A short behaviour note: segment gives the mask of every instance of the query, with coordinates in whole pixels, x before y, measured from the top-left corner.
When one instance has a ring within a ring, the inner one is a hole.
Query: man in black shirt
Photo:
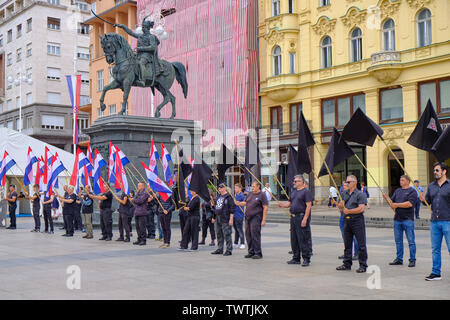
[[[300,255],[303,259],[302,267],[310,266],[311,252],[310,244],[311,242],[310,217],[312,202],[312,196],[310,191],[306,187],[304,178],[300,175],[296,175],[294,178],[294,185],[295,189],[291,192],[289,201],[285,204],[279,203],[279,207],[290,208],[291,219],[290,223],[291,243],[293,254],[293,258],[286,263],[291,264],[300,264]]]
[[[154,194],[151,189],[150,186],[147,186],[147,191],[149,195],[149,197],[147,207],[146,225],[147,231],[147,238],[150,239],[155,239],[155,233],[156,229],[155,222],[155,214],[157,214],[158,206],[158,204]]]
[[[99,240],[111,241],[113,236],[112,229],[112,225],[113,221],[112,216],[112,200],[113,196],[108,184],[105,183],[104,188],[105,186],[105,192],[98,196],[89,193],[89,197],[92,199],[100,200],[100,224],[101,228],[102,236]]]
[[[401,188],[396,189],[392,197],[390,199],[387,194],[383,193],[383,196],[390,205],[393,210],[395,210],[394,221],[394,234],[397,254],[393,262],[389,263],[391,265],[403,265],[403,232],[405,232],[408,241],[410,254],[409,264],[408,267],[415,267],[415,255],[416,251],[414,227],[414,207],[417,200],[417,192],[410,185],[410,178],[403,174],[400,179],[400,184]]]
[[[52,204],[54,200],[54,195],[49,196],[51,197],[45,196],[44,195],[43,204],[43,214],[44,218],[45,228],[44,232],[46,233],[53,234],[54,232],[53,222],[52,213]],[[49,229],[49,225],[50,227],[50,232]]]
[[[59,199],[63,204],[64,211],[63,213],[64,223],[65,221],[66,233],[61,236],[72,237],[74,233],[73,219],[75,207],[75,204],[77,197],[72,186],[69,186],[67,190],[68,190],[64,197],[62,196],[57,195]]]
[[[33,232],[40,232],[40,205],[41,195],[39,191],[39,186],[40,185],[36,184],[33,186],[34,192],[34,193],[31,197],[25,190],[25,193],[28,198],[32,203],[33,219],[34,217],[35,226],[33,230],[30,231]]]
[[[158,248],[170,248],[171,230],[171,225],[170,227],[171,221],[172,213],[175,208],[175,203],[171,195],[164,201],[159,193],[158,198],[160,203],[162,207],[158,206],[158,212],[160,219],[163,232],[163,239],[164,243]]]
[[[14,184],[9,186],[9,191],[10,191],[4,199],[5,200],[7,200],[9,205],[10,225],[7,229],[16,229],[16,217],[15,213],[17,208],[17,191],[16,193]]]
[[[119,238],[115,240],[118,241],[130,242],[130,230],[129,219],[128,219],[130,211],[130,206],[131,208],[132,204],[129,199],[128,195],[124,192],[123,191],[120,197],[120,198],[116,195],[114,193],[114,197],[119,204],[118,212],[119,212],[118,222],[119,234]],[[124,229],[125,231],[125,239],[124,236]]]
[[[233,246],[232,239],[232,230],[234,215],[234,213],[236,206],[232,197],[228,192],[225,184],[221,183],[218,187],[219,194],[215,200],[214,203],[216,226],[218,249],[210,253],[213,254],[222,254],[226,256],[232,255],[232,250]],[[224,247],[224,240],[227,246],[225,253],[223,253]]]
[[[91,193],[90,187],[88,184],[85,188],[85,192],[82,196],[82,214],[84,225],[85,231],[86,229],[86,235],[82,237],[88,239],[93,239],[93,230],[92,221],[93,207],[94,201],[88,196],[93,193]]]
[[[188,204],[182,210],[186,211],[188,215],[184,227],[182,239],[179,250],[183,251],[197,251],[198,249],[199,226],[200,216],[200,199],[197,193],[191,190],[192,197]],[[190,250],[188,250],[188,244],[191,239],[192,242]]]
[[[344,244],[345,248],[343,265],[336,268],[336,270],[351,270],[352,260],[352,250],[353,238],[355,235],[358,246],[358,258],[360,266],[356,271],[358,273],[362,273],[366,272],[367,266],[367,257],[366,238],[365,223],[363,214],[367,203],[367,199],[365,195],[356,188],[357,184],[357,178],[351,174],[345,181],[343,199],[338,205],[339,209],[344,211]]]
[[[75,232],[76,231],[81,231],[83,230],[82,217],[81,218],[82,203],[81,194],[84,188],[80,187],[79,194],[76,194],[76,199],[74,207],[74,218],[73,223]]]

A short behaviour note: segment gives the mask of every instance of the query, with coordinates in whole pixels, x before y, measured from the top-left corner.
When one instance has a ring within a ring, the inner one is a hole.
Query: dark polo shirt
[[[350,194],[349,191],[344,191],[343,195],[343,199],[345,203],[345,208],[350,209],[354,209],[358,207],[359,205],[363,204],[367,204],[367,199],[365,195],[360,191],[356,189]],[[349,215],[353,217],[354,214]],[[360,215],[364,214],[362,212]]]

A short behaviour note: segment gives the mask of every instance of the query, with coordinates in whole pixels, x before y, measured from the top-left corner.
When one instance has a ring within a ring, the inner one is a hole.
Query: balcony
[[[402,71],[401,58],[400,52],[394,51],[381,51],[375,53],[371,55],[371,66],[367,69],[369,73],[379,81],[385,84],[390,83],[394,81],[398,78]]]
[[[265,136],[269,137],[276,134],[274,130],[278,130],[278,133],[279,137],[296,136],[298,135],[298,127],[297,123],[294,123],[288,122],[278,125],[267,125],[256,128],[257,131],[261,137]],[[312,122],[311,120],[307,120],[308,127],[312,128]]]

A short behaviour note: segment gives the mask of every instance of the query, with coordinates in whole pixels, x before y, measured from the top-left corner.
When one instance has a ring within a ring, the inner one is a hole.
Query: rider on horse
[[[140,68],[139,80],[135,80],[137,84],[143,87],[146,85],[146,80],[150,78],[149,72],[150,70],[146,65],[150,64],[151,70],[151,86],[154,86],[155,78],[163,72],[158,55],[158,46],[160,43],[159,39],[154,35],[150,33],[150,29],[153,27],[154,23],[153,21],[147,21],[145,16],[142,25],[143,34],[138,34],[134,32],[126,26],[122,24],[114,24],[114,26],[122,28],[125,32],[134,37],[137,38],[137,54],[139,62]]]

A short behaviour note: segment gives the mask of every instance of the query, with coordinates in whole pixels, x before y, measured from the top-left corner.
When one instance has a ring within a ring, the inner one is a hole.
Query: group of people
[[[217,249],[210,254],[230,256],[236,246],[244,250],[246,241],[248,252],[245,258],[259,259],[263,257],[261,246],[261,228],[265,226],[268,212],[268,205],[270,198],[258,182],[254,181],[251,186],[251,191],[245,195],[241,184],[234,185],[234,193],[223,183],[218,184],[216,197],[211,190],[209,201],[203,201],[195,191],[191,191],[190,200],[186,203],[181,202],[176,181],[171,195],[163,198],[151,190],[150,186],[140,182],[136,193],[116,195],[105,184],[105,192],[99,195],[94,195],[88,186],[77,195],[71,186],[65,188],[64,195],[55,194],[50,197],[43,196],[39,191],[39,186],[34,186],[34,195],[25,194],[33,204],[33,215],[35,223],[34,233],[40,230],[40,202],[44,207],[45,231],[53,233],[51,211],[56,199],[60,200],[63,210],[65,237],[71,237],[79,220],[76,216],[80,211],[86,233],[83,238],[93,239],[92,217],[95,200],[100,210],[100,222],[102,237],[98,240],[111,241],[113,236],[112,201],[114,197],[119,204],[119,237],[116,241],[130,242],[132,234],[131,222],[134,216],[137,235],[137,240],[133,244],[143,246],[148,238],[155,238],[155,225],[154,218],[156,214],[160,234],[158,240],[164,241],[159,248],[169,248],[171,237],[171,222],[173,211],[178,210],[182,238],[178,250],[183,251],[197,251],[199,245],[204,245],[209,230],[211,237],[210,246],[215,246],[217,241]],[[450,253],[450,181],[447,177],[449,167],[444,163],[435,163],[433,167],[435,180],[429,185],[426,195],[416,180],[413,188],[409,176],[403,175],[400,179],[400,186],[390,198],[386,193],[382,195],[394,212],[394,235],[396,247],[396,257],[389,265],[402,265],[404,252],[403,243],[403,233],[405,233],[409,246],[409,267],[416,267],[416,252],[414,228],[414,217],[418,218],[418,203],[423,202],[429,203],[432,209],[430,227],[433,265],[431,274],[424,279],[429,280],[441,280],[441,245],[444,237]],[[341,221],[340,225],[344,244],[344,255],[338,257],[344,262],[335,269],[341,271],[351,270],[353,260],[359,260],[358,274],[366,272],[368,259],[364,213],[367,207],[367,196],[363,189],[357,188],[358,181],[354,175],[348,175],[340,191],[332,194],[332,203],[338,207],[341,213]],[[312,249],[312,237],[310,225],[313,197],[302,174],[294,177],[292,190],[286,203],[278,203],[280,207],[289,208],[290,218],[290,234],[292,257],[287,264],[300,264],[304,267],[311,265]],[[11,225],[8,229],[16,229],[15,213],[17,198],[15,187],[11,184],[9,193],[3,200],[8,201]],[[232,237],[233,227],[235,231],[234,244]],[[199,243],[200,225],[202,238]]]

